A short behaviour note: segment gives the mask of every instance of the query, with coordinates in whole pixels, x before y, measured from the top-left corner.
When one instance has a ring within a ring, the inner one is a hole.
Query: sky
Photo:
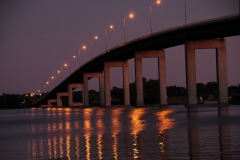
[[[81,51],[81,62],[84,63],[91,59],[90,39],[92,42],[92,49],[93,57],[98,55],[105,51],[105,44],[104,33],[107,28],[107,41],[109,49],[124,42],[124,31],[123,19],[126,19],[126,37],[127,41],[146,35],[150,33],[150,22],[149,5],[152,5],[152,30],[155,32],[185,24],[185,0],[162,0],[160,5],[156,5],[155,0],[90,0],[33,0],[1,0],[0,5],[0,93],[15,94],[34,93],[48,91],[52,89],[70,74],[70,65],[73,72],[79,65],[79,57],[73,60],[72,55],[78,56],[78,51],[81,46],[86,45],[87,49]],[[187,23],[191,23],[200,21],[239,13],[239,0],[186,0]],[[165,49],[166,57],[166,63],[167,85],[186,86],[184,45],[174,47]],[[212,81],[216,81],[216,61],[214,49],[196,50],[197,83],[206,83]],[[240,36],[226,37],[227,51],[228,86],[240,84],[240,76],[239,72],[240,66]],[[143,59],[143,76],[149,79],[157,79],[157,59],[151,58],[147,59]],[[121,68],[111,68],[111,86],[123,87]],[[134,59],[129,59],[129,78],[130,82],[135,82],[134,63]],[[94,78],[89,81],[89,89],[93,89],[98,90],[98,79]],[[131,12],[134,14],[134,19],[126,18]],[[63,67],[64,63],[69,63],[68,67]],[[115,27],[112,29],[108,29],[111,24]],[[94,40],[95,35],[99,36],[98,40]],[[62,74],[56,74],[62,68]],[[51,84],[43,86],[47,81]],[[55,79],[51,80],[52,75]]]

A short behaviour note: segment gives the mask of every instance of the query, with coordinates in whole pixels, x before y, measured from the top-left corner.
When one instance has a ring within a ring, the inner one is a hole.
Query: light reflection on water
[[[0,148],[0,159],[101,159],[197,159],[239,159],[240,147],[240,106],[217,108],[212,107],[194,108],[190,110],[180,106],[171,106],[166,108],[90,108],[82,109],[58,108],[36,109],[6,110],[0,112],[0,139],[1,143]]]

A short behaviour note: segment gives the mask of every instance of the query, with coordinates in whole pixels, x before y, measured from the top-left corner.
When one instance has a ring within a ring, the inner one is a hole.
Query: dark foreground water
[[[99,159],[198,159],[240,159],[240,106],[222,107],[222,109],[215,107],[202,107],[195,110],[189,111],[183,106],[170,106],[162,109],[156,108],[90,108],[86,109],[76,108],[72,109],[66,108],[53,109],[48,108],[32,109],[4,110],[0,110],[0,160],[15,159]]]

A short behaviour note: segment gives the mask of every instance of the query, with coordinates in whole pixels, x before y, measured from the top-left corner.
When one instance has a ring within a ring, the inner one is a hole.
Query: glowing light
[[[98,39],[98,36],[93,37],[96,39]]]
[[[86,46],[81,47],[84,49],[86,49]]]
[[[46,84],[49,84],[49,82],[46,82]]]
[[[110,29],[113,29],[114,26],[112,25],[110,25]]]
[[[51,78],[54,79],[53,75]]]
[[[74,58],[76,58],[75,54],[73,57]]]
[[[130,14],[129,17],[132,18],[135,16],[132,14]]]
[[[60,73],[59,69],[57,72],[58,73]]]
[[[155,3],[160,4],[162,2],[159,0]]]
[[[67,64],[65,62],[64,66],[67,67]]]

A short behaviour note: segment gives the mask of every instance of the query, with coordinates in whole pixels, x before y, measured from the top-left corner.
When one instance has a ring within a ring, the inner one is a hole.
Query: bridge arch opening
[[[216,50],[214,49],[196,49],[196,68],[197,96],[198,101],[207,100],[217,100],[218,98],[218,85],[217,76],[216,57]]]
[[[88,89],[89,99],[89,105],[92,106],[99,106],[100,104],[100,99],[99,84],[99,78],[97,77],[92,77],[92,78],[88,80],[89,90]]]
[[[122,67],[111,67],[110,70],[110,76],[111,92],[111,105],[124,105],[124,93],[123,80],[123,76]]]

